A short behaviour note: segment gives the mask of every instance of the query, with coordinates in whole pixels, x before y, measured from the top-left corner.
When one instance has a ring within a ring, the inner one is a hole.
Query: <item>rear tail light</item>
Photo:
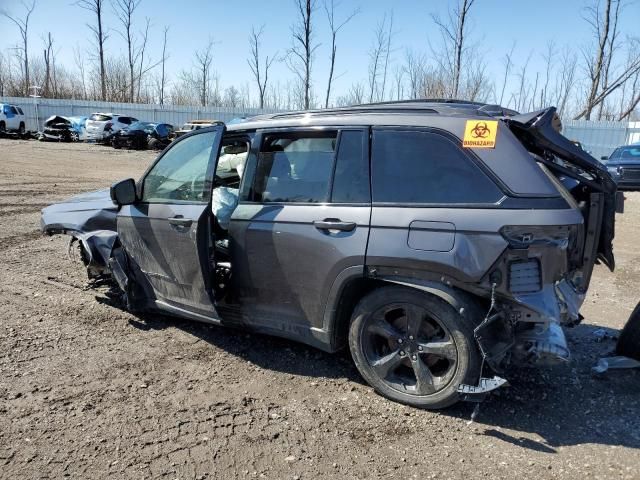
[[[549,246],[554,246],[564,249],[572,249],[575,245],[579,225],[547,226],[506,226],[502,228],[500,232],[513,248],[526,248],[532,245]]]
[[[110,130],[113,126],[112,122],[107,122],[105,125],[104,129],[105,131]]]

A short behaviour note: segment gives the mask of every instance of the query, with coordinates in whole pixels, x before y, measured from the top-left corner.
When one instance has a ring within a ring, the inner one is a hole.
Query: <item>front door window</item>
[[[211,161],[212,155],[212,147],[218,143],[219,131],[211,131],[184,139],[167,151],[148,173],[143,182],[142,191],[142,202],[149,203],[207,203],[210,196],[213,176],[210,171],[215,163]]]

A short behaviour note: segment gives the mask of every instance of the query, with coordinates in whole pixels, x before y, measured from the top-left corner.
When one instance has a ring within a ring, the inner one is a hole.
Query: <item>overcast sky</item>
[[[262,51],[266,54],[285,53],[291,43],[290,28],[295,16],[293,0],[193,0],[187,1],[143,0],[136,14],[137,31],[142,28],[145,16],[151,19],[149,54],[154,61],[161,57],[163,27],[169,25],[169,52],[168,69],[174,73],[191,67],[194,51],[205,46],[210,36],[215,40],[214,66],[223,87],[232,84],[238,86],[253,81],[246,60],[249,50],[247,38],[252,26],[265,25]],[[583,18],[585,5],[590,0],[476,0],[470,15],[470,37],[478,46],[490,77],[500,78],[504,56],[516,41],[515,63],[523,63],[532,51],[531,70],[543,69],[541,55],[547,42],[553,39],[559,46],[570,45],[578,49],[590,40],[589,26]],[[442,14],[454,1],[418,0],[379,1],[342,0],[338,12],[339,18],[359,7],[361,11],[344,29],[338,38],[337,79],[334,91],[343,93],[353,82],[366,81],[368,56],[376,24],[393,10],[395,35],[393,40],[394,64],[399,64],[406,48],[428,52],[428,43],[437,44],[438,33],[429,15]],[[42,55],[42,37],[48,32],[52,33],[58,51],[57,61],[73,68],[73,49],[77,46],[88,52],[91,48],[89,30],[86,24],[94,20],[90,14],[67,0],[39,0],[30,25],[30,55]],[[327,78],[330,40],[328,25],[323,9],[319,8],[314,22],[315,38],[320,45],[316,53],[313,74],[316,92],[324,91]],[[110,32],[106,47],[109,54],[124,53],[124,42],[117,32],[119,26],[113,10],[107,0],[105,24]],[[0,17],[0,50],[6,54],[19,40],[18,30],[6,19]],[[621,31],[637,35],[640,16],[640,2],[636,1],[626,8]],[[284,63],[273,68],[272,78],[284,83],[293,76]],[[0,0],[0,8],[19,15],[21,11],[20,0]]]

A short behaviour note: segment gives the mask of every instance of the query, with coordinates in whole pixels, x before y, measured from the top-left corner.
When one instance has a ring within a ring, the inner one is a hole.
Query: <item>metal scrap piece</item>
[[[597,363],[592,369],[592,373],[600,374],[604,373],[610,369],[623,369],[640,368],[640,361],[628,357],[620,356],[613,356],[615,357],[600,358]]]

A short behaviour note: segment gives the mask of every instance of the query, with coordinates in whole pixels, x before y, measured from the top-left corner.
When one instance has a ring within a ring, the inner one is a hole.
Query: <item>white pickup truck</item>
[[[13,105],[0,103],[0,134],[7,132],[18,132],[21,136],[25,134],[26,128],[26,118],[21,108]]]

